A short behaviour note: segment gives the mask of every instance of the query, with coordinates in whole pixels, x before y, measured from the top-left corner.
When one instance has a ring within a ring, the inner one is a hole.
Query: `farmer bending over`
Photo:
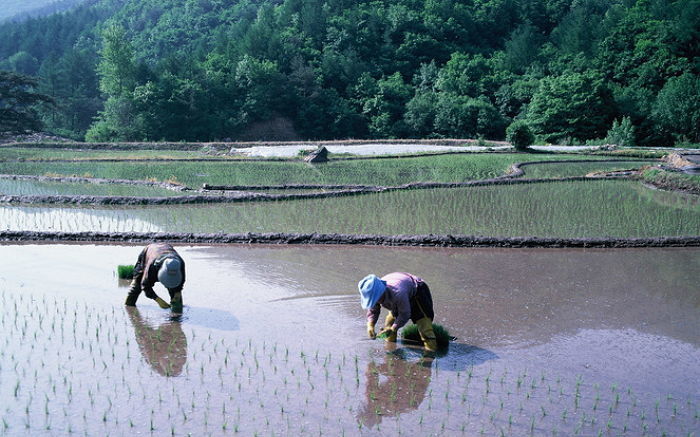
[[[389,312],[385,320],[384,327],[379,335],[386,334],[386,341],[395,342],[398,330],[405,325],[410,318],[417,326],[425,348],[433,353],[438,348],[432,325],[434,314],[431,294],[428,285],[420,278],[408,273],[394,272],[379,278],[373,274],[368,275],[358,283],[362,307],[367,310],[367,331],[370,338],[376,338],[375,327],[379,317],[381,306],[387,308]]]
[[[161,308],[170,308],[169,304],[156,295],[152,286],[158,281],[169,290],[173,311],[182,312],[183,305],[181,294],[185,279],[185,264],[181,257],[169,243],[154,243],[147,246],[141,251],[134,269],[133,278],[125,304],[134,307],[142,289],[148,298],[155,300]]]

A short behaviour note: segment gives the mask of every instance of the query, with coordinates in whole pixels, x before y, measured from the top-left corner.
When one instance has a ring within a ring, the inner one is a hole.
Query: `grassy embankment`
[[[651,168],[642,172],[641,176],[642,180],[660,188],[674,190],[683,191],[695,194],[700,194],[700,175],[693,175],[682,173],[666,171],[661,169]]]

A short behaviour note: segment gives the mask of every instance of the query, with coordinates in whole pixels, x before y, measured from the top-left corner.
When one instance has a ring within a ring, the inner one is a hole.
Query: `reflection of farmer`
[[[423,359],[418,362],[408,362],[401,358],[391,354],[386,354],[386,361],[382,364],[378,365],[373,362],[368,363],[366,375],[366,402],[359,415],[364,425],[370,427],[380,422],[383,416],[394,416],[415,410],[419,407],[424,398],[431,380],[431,359]]]
[[[380,334],[387,334],[386,341],[396,342],[397,332],[410,318],[417,326],[425,348],[429,351],[433,352],[437,350],[437,344],[432,325],[434,314],[431,294],[427,284],[420,278],[408,273],[395,272],[386,275],[380,279],[375,275],[371,274],[361,280],[358,285],[361,297],[362,307],[367,310],[367,327],[369,338],[376,338],[375,328],[380,312],[380,305],[388,309],[389,313],[386,317],[384,327]]]
[[[134,269],[133,278],[125,305],[134,307],[142,289],[148,298],[154,299],[161,308],[169,308],[170,305],[157,296],[153,289],[153,285],[158,281],[169,290],[173,311],[182,312],[182,298],[181,294],[185,279],[185,265],[183,260],[171,245],[166,243],[154,243],[145,247],[140,254]]]
[[[140,350],[145,359],[158,374],[165,376],[176,376],[181,373],[187,358],[187,340],[179,321],[170,321],[161,325],[156,329],[150,326],[142,317],[138,309],[134,307],[127,307],[126,309],[135,331],[136,339]]]

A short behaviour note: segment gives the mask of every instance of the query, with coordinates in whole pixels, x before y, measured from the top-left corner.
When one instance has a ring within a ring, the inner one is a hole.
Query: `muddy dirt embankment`
[[[537,248],[619,248],[642,247],[700,247],[700,236],[648,238],[553,238],[527,237],[479,237],[463,235],[364,235],[304,233],[250,233],[236,234],[214,233],[144,233],[122,232],[107,233],[99,232],[5,231],[0,231],[0,241],[11,242],[26,241],[49,242],[109,242],[130,243],[163,242],[197,244],[277,244],[358,245],[383,246],[480,247]]]

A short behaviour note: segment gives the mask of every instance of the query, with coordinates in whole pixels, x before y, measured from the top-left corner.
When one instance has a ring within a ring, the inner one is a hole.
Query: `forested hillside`
[[[514,119],[523,121],[542,141],[564,143],[606,138],[613,123],[637,144],[669,145],[675,141],[700,142],[700,0],[385,0],[100,0],[65,13],[0,26],[0,68],[40,77],[39,91],[52,97],[56,103],[38,110],[47,131],[90,140],[178,140],[255,139],[266,137],[321,139],[331,138],[460,137],[500,139]]]
[[[10,19],[16,20],[31,16],[42,16],[57,12],[63,11],[86,0],[3,0],[0,3],[0,22]]]

